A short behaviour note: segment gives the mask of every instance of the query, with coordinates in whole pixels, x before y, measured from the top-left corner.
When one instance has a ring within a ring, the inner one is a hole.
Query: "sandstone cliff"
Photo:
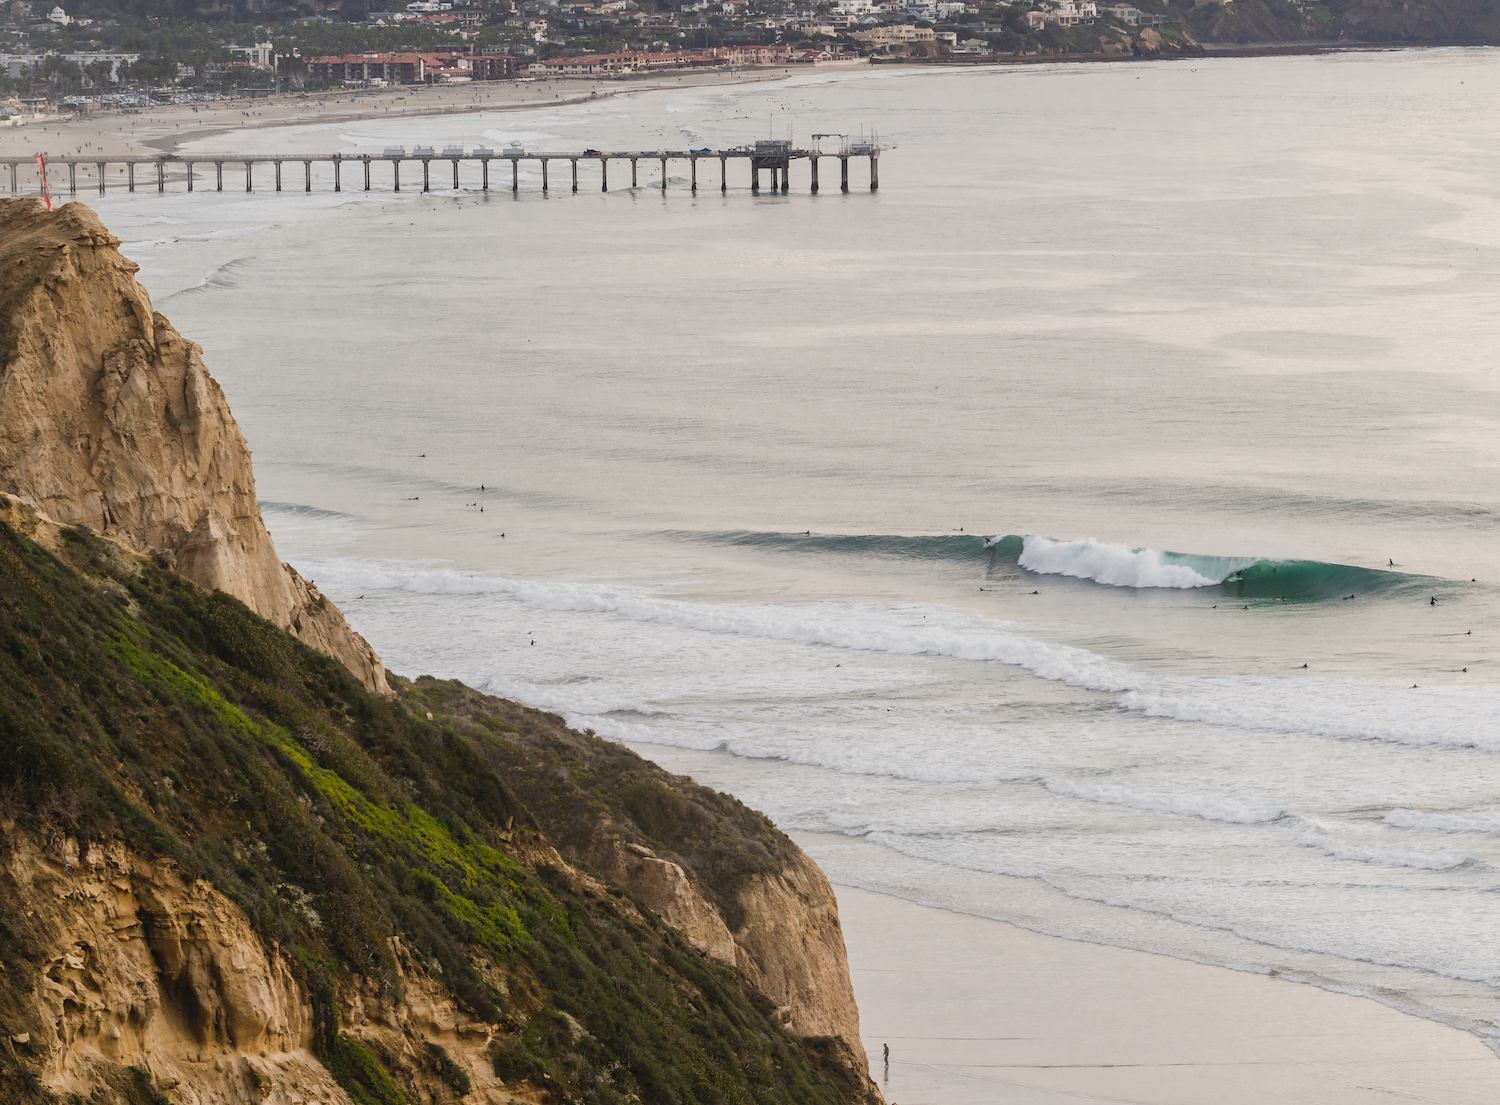
[[[38,199],[0,199],[0,490],[24,500],[58,524],[87,526],[135,550],[162,552],[192,582],[233,595],[273,623],[344,663],[373,693],[388,693],[381,659],[326,598],[278,558],[259,511],[249,451],[220,388],[202,364],[200,347],[182,338],[152,306],[129,261],[91,210],[76,202],[49,214]]]
[[[388,681],[377,657],[317,592],[277,559],[258,512],[246,444],[197,351],[156,314],[97,219],[76,203],[52,215],[31,201],[0,201],[0,1101],[205,1105],[210,1102],[507,1103],[686,1101],[874,1104],[833,892],[819,869],[762,815],[550,715],[429,678]]]
[[[734,799],[659,768],[617,744],[568,729],[561,718],[478,693],[460,683],[423,677],[414,683],[398,680],[398,699],[471,723],[471,732],[500,731],[512,748],[502,760],[512,771],[510,784],[546,834],[569,858],[630,891],[704,953],[739,970],[775,1004],[777,1020],[793,1035],[841,1039],[859,1070],[868,1069],[835,896],[823,872],[790,839]],[[524,768],[535,759],[566,763],[565,771],[531,772]]]
[[[77,838],[55,836],[49,844],[11,823],[0,826],[10,839],[6,874],[30,907],[26,923],[45,936],[41,976],[25,1032],[9,1032],[10,1049],[37,1060],[40,1083],[53,1093],[90,1101],[130,1092],[135,1079],[182,1105],[253,1102],[263,1105],[356,1105],[317,1056],[318,1016],[301,971],[288,951],[263,940],[242,910],[206,881],[187,878],[176,863],[142,854],[118,840],[82,846]],[[462,1099],[472,1105],[531,1105],[534,1095],[523,1088],[510,1089],[496,1076],[489,1050],[504,1034],[468,1011],[392,937],[395,988],[369,982],[344,988],[339,999],[339,1023],[371,1053],[382,1055],[410,1098],[431,1102]]]

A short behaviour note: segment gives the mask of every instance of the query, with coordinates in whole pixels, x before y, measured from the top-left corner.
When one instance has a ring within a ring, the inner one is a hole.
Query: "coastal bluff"
[[[135,552],[164,554],[182,576],[207,589],[230,593],[269,621],[345,664],[372,693],[389,694],[380,657],[315,586],[279,560],[258,508],[250,451],[219,386],[202,363],[200,346],[183,338],[153,306],[135,277],[138,267],[118,252],[119,242],[88,207],[74,202],[50,213],[39,199],[0,199],[0,491],[59,526],[85,526]],[[19,504],[0,502],[0,510],[14,514]]]
[[[0,1100],[24,1103],[418,1105],[547,1105],[694,1102],[882,1105],[865,1057],[834,892],[817,866],[763,815],[555,716],[445,680],[393,676],[329,601],[278,560],[257,508],[248,448],[199,351],[154,310],[117,242],[86,207],[0,199]]]

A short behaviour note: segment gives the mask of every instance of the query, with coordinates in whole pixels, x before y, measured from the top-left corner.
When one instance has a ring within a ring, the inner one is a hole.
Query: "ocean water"
[[[656,91],[571,107],[272,131],[200,141],[199,150],[370,151],[391,143],[523,144],[552,150],[736,144],[769,134],[876,131],[889,143],[876,196],[855,164],[852,193],[808,195],[802,166],[789,196],[720,194],[715,164],[694,199],[674,164],[665,197],[651,161],[632,190],[625,164],[544,197],[529,165],[519,194],[478,192],[477,169],[454,192],[333,192],[325,169],[313,192],[111,196],[98,204],[164,313],[201,344],[253,447],[264,512],[281,553],[333,597],[397,672],[449,676],[551,710],[765,810],[839,881],[1067,936],[1281,975],[1375,999],[1473,1031],[1500,1048],[1500,432],[1494,341],[1500,298],[1500,153],[1492,139],[1500,76],[1493,50],[1471,49],[1097,66],[806,73],[747,87]]]

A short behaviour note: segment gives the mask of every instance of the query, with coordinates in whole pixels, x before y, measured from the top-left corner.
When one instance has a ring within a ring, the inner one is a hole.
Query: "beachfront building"
[[[380,81],[403,84],[434,83],[454,83],[473,79],[472,60],[464,54],[366,52],[366,53],[312,58],[308,62],[310,76],[316,82],[330,83]]]
[[[61,55],[63,59],[74,63],[83,69],[92,64],[102,61],[110,63],[109,82],[118,83],[120,66],[136,63],[141,56],[136,53],[72,53]],[[39,72],[48,54],[0,54],[0,69],[10,80],[19,80],[28,72]]]
[[[1098,16],[1098,9],[1094,0],[1063,0],[1051,10],[1028,12],[1026,17],[1029,26],[1034,30],[1041,29],[1046,23],[1055,23],[1064,28],[1096,23]]]
[[[924,28],[908,24],[888,24],[853,33],[852,37],[878,48],[892,46],[935,41],[935,31],[929,27]]]

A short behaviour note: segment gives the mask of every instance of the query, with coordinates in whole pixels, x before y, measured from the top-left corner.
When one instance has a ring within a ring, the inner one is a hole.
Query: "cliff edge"
[[[393,677],[332,605],[277,558],[258,511],[246,443],[196,348],[152,310],[117,242],[81,204],[50,214],[34,201],[0,200],[0,1100],[54,1105],[83,1096],[99,1105],[198,1105],[229,1100],[384,1105],[728,1101],[748,1105],[881,1105],[863,1051],[835,898],[823,872],[763,815],[551,715],[447,681]]]
[[[119,253],[118,243],[89,208],[75,202],[49,213],[39,199],[0,199],[0,491],[23,500],[61,526],[86,526],[135,551],[164,553],[187,580],[234,596],[269,621],[343,663],[375,694],[389,694],[380,658],[325,597],[278,558],[258,507],[249,449],[220,388],[202,364],[200,347],[184,339],[153,306],[135,277],[138,267]]]

